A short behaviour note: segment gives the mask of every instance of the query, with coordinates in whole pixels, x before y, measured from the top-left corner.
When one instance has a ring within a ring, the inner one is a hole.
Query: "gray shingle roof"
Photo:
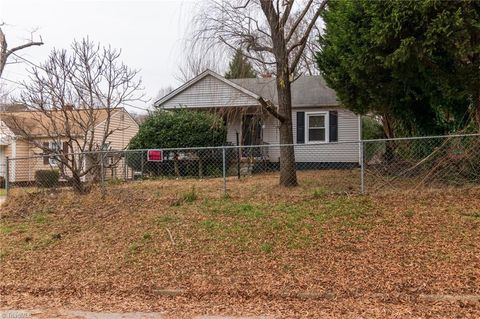
[[[319,76],[302,76],[292,83],[292,103],[293,107],[329,106],[336,106],[340,105],[333,90],[328,87],[323,77],[318,75]],[[242,79],[231,79],[231,81],[244,88],[271,101],[275,104],[278,104],[276,85],[275,82],[275,78],[246,78]]]

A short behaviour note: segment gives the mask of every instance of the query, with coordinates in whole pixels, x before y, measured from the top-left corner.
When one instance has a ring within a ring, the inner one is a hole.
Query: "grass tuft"
[[[273,248],[272,244],[268,243],[265,243],[260,246],[261,251],[265,253],[272,253],[273,249]]]
[[[405,211],[404,210],[403,215],[408,218],[412,218],[415,214],[415,211],[413,209],[409,209]]]
[[[197,192],[196,194],[195,186],[192,186],[191,190],[185,193],[182,198],[185,203],[192,203],[198,199]]]
[[[46,224],[50,221],[48,215],[43,212],[39,212],[41,213],[35,213],[32,215],[32,219],[35,223],[40,224]]]
[[[190,191],[187,192],[183,194],[182,195],[180,198],[178,198],[172,202],[171,206],[180,206],[184,203],[191,203],[195,202],[198,198],[198,196],[195,189],[195,186],[193,185]]]
[[[4,225],[0,225],[0,233],[5,234],[9,234],[13,232],[14,228],[13,226]]]
[[[315,198],[318,199],[318,198],[322,198],[328,195],[329,192],[326,189],[322,188],[317,188],[316,190],[315,188],[312,194],[314,199]]]
[[[152,239],[152,235],[151,234],[147,232],[148,233],[144,233],[142,237],[144,241],[150,241]]]

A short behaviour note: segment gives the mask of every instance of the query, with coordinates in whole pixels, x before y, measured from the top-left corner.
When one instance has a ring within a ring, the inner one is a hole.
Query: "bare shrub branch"
[[[142,100],[144,96],[141,80],[137,80],[139,71],[128,67],[120,61],[121,51],[108,47],[103,47],[94,43],[87,38],[80,41],[74,41],[69,50],[53,50],[46,62],[30,70],[29,81],[23,83],[23,90],[20,96],[21,102],[28,106],[29,112],[20,112],[7,114],[4,119],[9,122],[22,137],[45,155],[54,156],[62,176],[81,192],[87,190],[81,180],[91,176],[91,181],[95,181],[95,175],[99,162],[103,160],[102,156],[95,155],[94,152],[107,150],[109,137],[117,131],[126,129],[111,124],[112,117],[124,104]],[[44,141],[51,141],[64,146],[62,150],[54,149]],[[75,155],[72,153],[86,153]]]

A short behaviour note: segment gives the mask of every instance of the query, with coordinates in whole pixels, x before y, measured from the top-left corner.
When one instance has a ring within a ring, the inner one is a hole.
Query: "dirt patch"
[[[278,318],[424,318],[476,318],[480,316],[480,304],[473,300],[424,300],[419,295],[480,295],[480,219],[476,218],[480,208],[480,188],[446,189],[417,192],[395,192],[364,196],[331,190],[325,186],[326,176],[302,173],[300,188],[287,189],[276,186],[276,175],[229,180],[229,197],[222,197],[222,180],[184,181],[161,180],[110,186],[105,197],[99,190],[80,197],[67,191],[46,196],[37,193],[19,194],[7,204],[0,231],[2,266],[0,285],[2,303],[9,307],[36,307],[44,305],[74,309],[121,311],[164,311],[173,318],[197,315],[266,315]],[[178,295],[160,295],[158,291],[183,291]],[[329,175],[340,185],[341,176]],[[349,178],[354,172],[343,172],[343,178]]]

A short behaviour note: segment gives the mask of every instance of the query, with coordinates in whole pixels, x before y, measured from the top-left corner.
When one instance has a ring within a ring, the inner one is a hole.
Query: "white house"
[[[260,97],[277,105],[277,96],[275,78],[262,78],[226,79],[213,71],[207,70],[155,102],[155,107],[170,110],[181,107],[191,109],[216,111],[224,115],[228,131],[227,141],[236,145],[238,136],[239,145],[279,145],[279,122],[275,117],[263,110],[259,102]],[[292,109],[293,131],[295,146],[296,163],[318,163],[349,166],[356,166],[359,162],[359,143],[361,131],[361,123],[360,116],[342,107],[337,100],[334,91],[328,87],[321,76],[302,76],[292,83]],[[266,147],[268,151],[268,160],[274,163],[279,161],[279,147]]]

